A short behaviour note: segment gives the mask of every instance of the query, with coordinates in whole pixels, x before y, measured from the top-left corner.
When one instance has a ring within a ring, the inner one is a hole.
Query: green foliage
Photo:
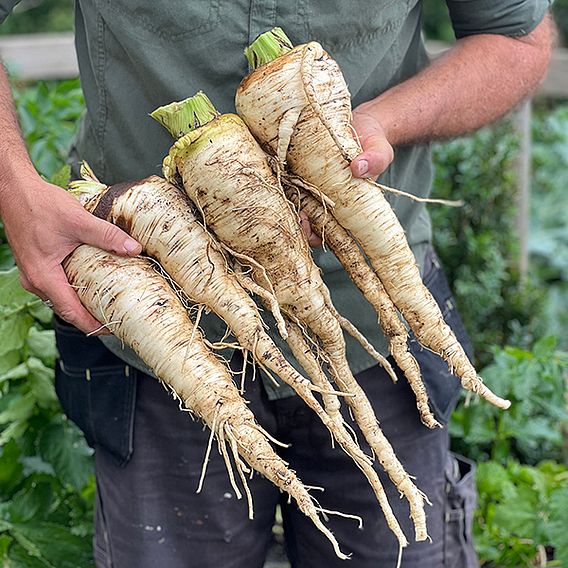
[[[516,186],[515,165],[518,145],[514,131],[507,121],[495,127],[484,129],[472,136],[436,145],[434,149],[436,172],[434,187],[434,196],[449,199],[464,198],[465,204],[462,208],[432,207],[431,212],[434,228],[434,241],[455,293],[458,306],[476,349],[477,358],[481,365],[488,364],[492,357],[489,347],[493,345],[518,344],[527,345],[538,330],[537,323],[542,293],[534,283],[528,282],[521,288],[517,268],[517,237],[515,229],[516,207]]]
[[[567,291],[568,257],[566,253],[568,196],[565,191],[568,167],[568,114],[564,105],[552,111],[537,109],[534,126],[533,171],[530,242],[531,268],[528,282],[521,285],[517,271],[516,196],[515,162],[518,156],[516,135],[508,122],[482,131],[471,137],[437,145],[435,151],[437,170],[435,193],[440,197],[465,199],[467,206],[454,210],[432,208],[436,244],[452,284],[461,313],[474,341],[478,359],[488,366],[480,373],[494,391],[512,400],[512,406],[506,413],[472,398],[458,406],[450,426],[453,448],[479,461],[478,487],[479,505],[476,515],[476,545],[483,564],[509,567],[544,565],[547,555],[555,559],[548,565],[567,565],[568,537],[566,531],[566,509],[558,504],[567,501],[567,472],[561,462],[568,421],[565,398],[568,357],[558,349],[567,347],[568,325],[568,297]],[[561,344],[549,336],[536,342],[531,351],[527,347],[546,330],[560,336]]]
[[[560,38],[560,44],[564,46],[568,45],[568,0],[555,0],[552,9],[557,27],[559,32]]]
[[[84,100],[79,81],[75,79],[61,82],[41,82],[32,87],[21,90],[15,90],[14,97],[17,105],[20,124],[32,160],[37,170],[48,179],[52,178],[64,165],[71,142],[76,130],[78,119],[84,110]]]
[[[554,492],[550,500],[550,510],[548,529],[549,541],[555,550],[555,558],[560,566],[564,567],[568,566],[568,534],[566,530],[568,526],[568,487],[566,483],[566,477],[564,477],[563,487]]]
[[[475,345],[478,362],[483,366],[492,361],[490,346],[518,345],[526,348],[535,338],[552,333],[561,339],[561,348],[568,348],[568,218],[568,193],[564,190],[568,184],[568,106],[561,105],[551,110],[547,108],[537,108],[533,129],[533,168],[529,244],[531,267],[528,280],[521,285],[518,270],[518,238],[516,226],[517,205],[516,162],[518,158],[518,138],[510,122],[506,121],[470,136],[434,146],[436,169],[434,195],[448,199],[463,198],[467,204],[463,207],[454,209],[441,207],[431,208],[435,243],[456,296],[458,306]]]
[[[74,16],[73,15],[73,8],[74,4],[73,0],[22,0],[15,8],[12,13],[0,27],[0,35],[33,33],[42,32],[54,32],[71,31],[73,27]]]
[[[20,287],[16,267],[0,273],[0,442],[0,558],[2,566],[70,568],[92,566],[90,541],[82,537],[89,536],[93,486],[91,451],[76,428],[62,417],[53,386],[56,353],[53,330],[45,328],[45,322],[50,320],[50,313],[37,298]]]
[[[423,16],[423,26],[424,32],[427,38],[441,41],[450,42],[454,41],[455,37],[447,9],[446,3],[435,0],[423,0],[422,6]]]
[[[566,560],[568,552],[568,535],[565,524],[567,513],[559,504],[568,498],[568,471],[561,461],[563,441],[562,426],[568,424],[568,414],[564,401],[566,375],[568,371],[568,354],[557,350],[555,339],[550,337],[538,341],[530,351],[513,348],[495,350],[494,362],[480,373],[490,387],[513,402],[507,413],[478,400],[467,400],[458,406],[450,426],[453,447],[478,461],[477,485],[478,491],[478,504],[475,527],[476,546],[481,559],[492,566],[512,567],[536,565],[535,557],[553,553],[555,560]]]
[[[533,272],[537,273],[547,288],[546,300],[543,316],[543,325],[561,339],[561,346],[568,350],[568,214],[568,193],[566,189],[568,185],[568,105],[561,105],[553,109],[545,108],[537,109],[536,118],[533,129],[533,199],[531,204],[530,217],[531,222],[529,246]]]
[[[502,396],[511,400],[511,407],[506,413],[476,398],[460,404],[454,414],[450,426],[454,447],[459,451],[477,460],[491,459],[504,464],[511,457],[528,464],[535,464],[544,459],[562,459],[562,423],[568,421],[568,415],[564,399],[566,375],[568,371],[568,354],[556,350],[556,339],[549,337],[537,342],[531,352],[517,348],[508,348],[496,350],[493,363],[484,369],[481,374],[488,385]]]
[[[56,354],[54,331],[50,329],[52,313],[33,295],[22,289],[4,233],[0,234],[0,565],[9,568],[84,568],[94,567],[91,549],[92,515],[94,485],[92,455],[78,429],[62,416],[53,385]],[[83,107],[83,101],[78,80],[58,83],[42,83],[15,93],[22,129],[35,164],[40,172],[53,183],[66,185],[70,170],[64,163],[67,150]]]
[[[539,556],[546,558],[546,551],[555,548],[555,561],[546,565],[566,566],[568,543],[568,533],[566,529],[568,498],[568,471],[564,465],[545,460],[535,467],[520,464],[517,460],[509,460],[505,465],[492,461],[478,464],[477,479],[479,498],[476,514],[475,531],[476,546],[484,564],[489,563],[493,566],[517,568],[521,566],[536,566],[535,558]]]

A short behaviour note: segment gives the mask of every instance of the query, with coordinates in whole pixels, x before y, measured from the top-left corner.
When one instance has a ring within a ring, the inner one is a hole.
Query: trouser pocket
[[[133,452],[133,435],[137,377],[137,371],[109,351],[97,337],[88,337],[77,329],[56,318],[54,325],[59,356],[55,371],[55,387],[64,412],[84,433],[87,443],[94,448],[101,447],[111,455],[119,465],[125,465]]]
[[[479,568],[479,563],[473,545],[473,518],[476,505],[475,463],[463,457],[449,452],[445,471],[446,483],[446,500],[444,516],[444,568]]]

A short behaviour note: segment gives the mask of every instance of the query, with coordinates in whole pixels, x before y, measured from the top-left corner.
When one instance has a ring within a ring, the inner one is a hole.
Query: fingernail
[[[360,160],[357,164],[357,170],[358,176],[362,176],[367,173],[369,168],[368,161],[366,160]]]
[[[124,249],[128,252],[130,253],[139,250],[139,243],[133,239],[129,238],[124,243]]]

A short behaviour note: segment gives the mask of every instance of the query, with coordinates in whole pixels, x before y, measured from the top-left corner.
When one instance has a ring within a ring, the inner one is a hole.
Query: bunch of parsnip
[[[407,474],[381,430],[371,404],[350,371],[345,353],[344,330],[353,335],[394,376],[389,364],[334,307],[299,222],[298,209],[306,212],[315,231],[320,234],[377,312],[382,328],[390,340],[391,354],[410,382],[423,423],[429,427],[440,426],[430,411],[418,364],[407,348],[408,334],[403,318],[422,345],[443,357],[465,387],[504,409],[510,404],[485,387],[422,281],[404,232],[377,183],[352,177],[348,164],[362,150],[350,124],[351,109],[349,93],[338,66],[317,42],[293,47],[281,30],[275,29],[256,40],[246,51],[252,71],[242,82],[235,97],[238,115],[220,115],[203,93],[158,109],[151,115],[165,126],[176,140],[163,164],[164,179],[157,177],[106,187],[86,168],[72,188],[89,211],[122,227],[141,243],[148,258],[124,259],[82,245],[66,261],[67,274],[86,307],[117,336],[134,349],[150,368],[211,430],[218,442],[236,492],[240,494],[231,468],[230,453],[253,511],[245,476],[249,465],[288,493],[331,541],[338,556],[344,556],[333,536],[320,519],[321,510],[297,477],[269,446],[270,437],[255,420],[225,367],[211,352],[175,289],[191,302],[220,316],[255,364],[289,384],[324,423],[334,439],[368,478],[389,525],[403,548],[408,543],[390,507],[370,457],[361,452],[339,410],[343,399],[380,463],[408,502],[417,540],[426,540],[425,498]],[[250,291],[273,312],[281,336],[285,339],[309,378],[302,377],[284,358],[268,334]]]

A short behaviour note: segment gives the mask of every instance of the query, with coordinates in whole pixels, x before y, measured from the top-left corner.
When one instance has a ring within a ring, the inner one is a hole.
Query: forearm
[[[38,174],[32,164],[20,131],[13,102],[11,90],[6,74],[2,65],[0,63],[0,131],[2,135],[0,139],[0,217],[2,214],[3,204],[7,198],[8,200],[18,181],[30,176],[37,178]]]
[[[459,40],[450,50],[417,75],[385,92],[373,100],[360,106],[358,110],[373,115],[380,123],[390,144],[396,146],[450,137],[474,130],[500,117],[534,90],[545,75],[552,47],[553,27],[552,20],[548,16],[532,33],[518,39],[496,35],[476,35]]]

